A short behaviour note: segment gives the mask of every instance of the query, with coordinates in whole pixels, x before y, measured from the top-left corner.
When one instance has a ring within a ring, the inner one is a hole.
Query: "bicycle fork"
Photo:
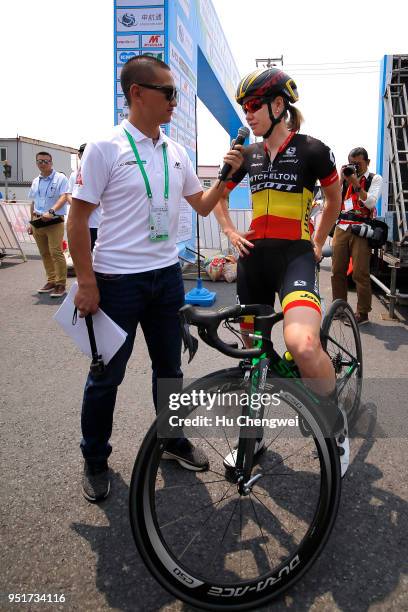
[[[246,423],[247,419],[257,418],[262,419],[264,412],[264,407],[258,396],[264,392],[268,370],[270,364],[270,360],[264,352],[260,358],[253,358],[250,376],[249,395],[247,405],[244,406],[242,414],[245,418],[245,423],[240,428],[236,468],[238,491],[240,495],[249,495],[255,482],[263,476],[259,474],[252,476],[252,471],[254,464],[255,447],[257,440],[263,438],[263,428],[258,426],[254,432],[254,427]],[[258,397],[257,406],[255,409],[253,398],[256,393]],[[258,347],[262,347],[262,338],[254,342]],[[261,336],[261,332],[255,332],[255,335]]]

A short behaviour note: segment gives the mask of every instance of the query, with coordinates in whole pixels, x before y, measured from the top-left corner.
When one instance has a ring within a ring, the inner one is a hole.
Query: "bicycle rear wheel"
[[[356,420],[361,399],[363,368],[361,339],[358,326],[353,312],[349,304],[343,300],[338,299],[333,302],[323,321],[321,331],[321,339],[323,348],[328,354],[335,370],[337,384],[339,391],[339,405],[345,412],[347,416],[349,429]]]
[[[251,474],[260,476],[247,496],[240,495],[230,471],[224,471],[223,458],[231,451],[235,435],[220,427],[218,437],[209,437],[201,429],[193,441],[209,456],[210,468],[205,472],[193,472],[183,469],[174,462],[161,461],[166,442],[156,436],[161,423],[168,415],[161,413],[146,435],[135,462],[130,487],[130,519],[135,542],[144,561],[156,579],[175,596],[191,605],[210,610],[246,610],[258,608],[290,586],[309,568],[323,548],[333,526],[337,512],[341,487],[338,455],[334,440],[325,439],[313,415],[313,404],[301,387],[294,391],[287,381],[266,382],[266,393],[280,392],[279,415],[276,407],[265,409],[264,418],[282,417],[305,420],[314,434],[305,438],[297,430],[288,435],[282,429],[272,428],[265,433],[267,450],[262,453]],[[203,389],[207,392],[242,393],[246,388],[240,368],[234,368],[212,374],[183,389],[184,394]],[[186,408],[190,418],[206,411],[206,406]]]

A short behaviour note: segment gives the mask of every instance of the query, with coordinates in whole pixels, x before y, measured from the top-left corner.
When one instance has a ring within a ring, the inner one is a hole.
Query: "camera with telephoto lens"
[[[360,224],[352,225],[351,230],[354,234],[367,239],[371,239],[374,247],[376,243],[384,243],[383,236],[383,229],[380,227],[372,227],[364,222]]]
[[[348,177],[352,175],[353,174],[358,174],[359,170],[359,165],[354,163],[350,164],[347,164],[347,165],[343,167],[343,175],[346,177]]]

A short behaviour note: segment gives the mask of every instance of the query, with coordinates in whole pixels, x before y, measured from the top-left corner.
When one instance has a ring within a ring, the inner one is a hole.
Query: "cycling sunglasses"
[[[148,84],[138,83],[139,86],[154,90],[159,91],[164,94],[167,100],[170,101],[177,100],[178,98],[178,91],[176,87]]]
[[[243,103],[242,107],[244,114],[247,114],[248,112],[253,113],[257,112],[263,105],[266,101],[268,101],[263,98],[255,98]]]

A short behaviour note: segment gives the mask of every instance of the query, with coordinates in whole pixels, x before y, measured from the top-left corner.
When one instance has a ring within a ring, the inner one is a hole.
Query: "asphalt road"
[[[145,568],[134,546],[128,520],[128,489],[132,467],[139,445],[153,418],[150,390],[150,366],[143,337],[139,333],[124,383],[119,389],[112,442],[114,450],[110,462],[113,473],[112,495],[100,506],[88,504],[82,496],[80,485],[82,464],[79,448],[80,430],[79,418],[83,384],[89,364],[52,320],[58,301],[37,294],[35,289],[44,283],[41,261],[32,257],[26,264],[7,258],[0,269],[1,371],[1,536],[0,609],[4,610],[135,611],[173,611],[190,609],[163,590]],[[366,383],[362,414],[357,426],[360,437],[352,439],[352,463],[344,483],[338,519],[327,546],[313,567],[293,589],[268,609],[306,611],[399,611],[408,609],[408,566],[407,433],[406,426],[408,343],[407,312],[400,309],[401,322],[383,322],[384,307],[376,297],[370,324],[362,329]],[[189,366],[184,358],[184,375],[192,378],[225,366],[232,361],[200,343],[199,353]],[[9,593],[65,594],[65,604],[10,604],[8,598]],[[232,303],[235,287],[216,283],[217,305]],[[329,274],[327,264],[321,274],[322,293],[329,297]]]

